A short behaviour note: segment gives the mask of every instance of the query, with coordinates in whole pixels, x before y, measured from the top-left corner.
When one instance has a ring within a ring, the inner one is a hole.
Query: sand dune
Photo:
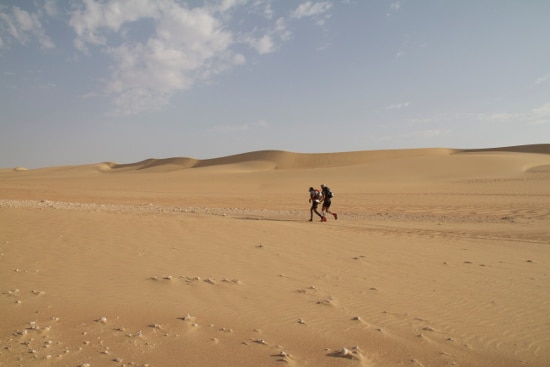
[[[462,150],[442,148],[369,151],[363,151],[332,153],[297,153],[273,150],[258,151],[211,159],[200,160],[191,158],[150,159],[132,164],[114,164],[111,168],[117,170],[124,168],[144,169],[162,166],[176,166],[180,168],[195,168],[228,165],[249,164],[253,162],[266,162],[267,166],[277,169],[303,169],[322,168],[359,165],[374,161],[384,161],[392,159],[432,156],[446,156],[451,154],[485,152],[514,152],[544,154],[550,154],[550,144],[533,145],[483,149]]]
[[[136,169],[134,170],[152,169],[160,166],[167,167],[170,169],[180,169],[193,167],[197,161],[191,158],[169,158],[167,159],[148,159],[137,163],[129,164],[115,164],[113,163],[109,164],[109,168],[113,169],[118,171],[126,169]]]
[[[263,151],[205,160],[189,158],[150,159],[131,164],[105,163],[24,170],[0,169],[0,366],[286,366],[525,366],[544,367],[550,365],[550,273],[550,144],[477,150],[425,149],[308,154],[279,151]],[[310,213],[306,188],[326,183],[335,191],[332,208],[339,215],[325,223],[308,221]]]
[[[414,149],[365,151],[330,153],[298,153],[274,150],[256,151],[217,158],[200,160],[195,158],[181,157],[159,159],[151,158],[135,163],[122,164],[111,162],[104,162],[94,166],[104,171],[111,170],[119,172],[133,170],[143,170],[163,168],[167,171],[178,169],[183,169],[230,165],[235,166],[241,164],[249,165],[254,162],[265,162],[267,166],[276,169],[306,169],[361,165],[370,162],[400,159],[409,159],[413,157],[440,156],[469,153],[508,152],[542,154],[550,154],[550,144],[530,145],[466,150],[442,148]],[[76,167],[49,167],[48,170],[72,169]],[[23,167],[16,167],[14,171],[28,171]]]
[[[513,146],[493,148],[477,149],[464,150],[467,152],[512,152],[527,153],[546,154],[550,154],[550,144],[535,144],[531,145],[527,145]]]
[[[123,168],[147,169],[152,167],[165,166],[170,170],[174,166],[179,166],[179,168],[195,168],[230,165],[232,166],[241,165],[249,165],[254,162],[264,162],[266,166],[275,169],[301,169],[322,168],[357,165],[372,161],[392,159],[415,156],[446,155],[456,152],[456,150],[446,149],[413,149],[409,150],[364,151],[333,153],[296,153],[284,151],[271,150],[250,152],[224,157],[201,160],[190,158],[152,159],[132,164],[114,165],[110,168],[117,170]]]

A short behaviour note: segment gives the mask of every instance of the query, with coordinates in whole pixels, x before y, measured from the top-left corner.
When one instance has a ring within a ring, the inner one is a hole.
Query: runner
[[[329,187],[328,187],[323,184],[321,184],[321,191],[323,199],[322,200],[322,216],[325,222],[326,220],[326,213],[332,214],[333,215],[335,220],[339,219],[338,218],[337,213],[331,212],[329,209],[331,205],[331,199],[333,198],[333,194]]]
[[[326,221],[326,218],[317,211],[318,205],[322,200],[322,193],[318,190],[317,190],[310,186],[309,191],[310,196],[309,201],[312,204],[310,210],[310,218],[309,222],[313,220],[313,214],[314,212],[320,217],[322,222]]]

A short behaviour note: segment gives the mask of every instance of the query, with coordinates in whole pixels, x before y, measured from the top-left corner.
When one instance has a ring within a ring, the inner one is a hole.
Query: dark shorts
[[[318,204],[320,204],[316,201],[312,201],[312,204],[311,209],[316,209],[318,208]]]
[[[327,200],[323,201],[323,208],[329,208],[331,205],[331,200]]]

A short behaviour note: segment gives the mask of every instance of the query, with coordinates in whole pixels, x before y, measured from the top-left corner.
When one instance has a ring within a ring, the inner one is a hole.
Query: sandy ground
[[[500,366],[550,366],[550,144],[475,151],[436,149],[310,154],[266,151],[202,161],[184,158],[152,160],[131,164],[106,163],[30,170],[8,168],[0,170],[0,366],[209,366]],[[339,218],[309,222],[308,186],[329,185],[335,193],[332,208]]]

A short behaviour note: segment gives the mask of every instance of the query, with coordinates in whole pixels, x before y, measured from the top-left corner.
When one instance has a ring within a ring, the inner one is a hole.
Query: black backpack
[[[333,193],[330,189],[331,188],[325,187],[325,193],[326,197],[330,199],[333,198],[334,194]]]

